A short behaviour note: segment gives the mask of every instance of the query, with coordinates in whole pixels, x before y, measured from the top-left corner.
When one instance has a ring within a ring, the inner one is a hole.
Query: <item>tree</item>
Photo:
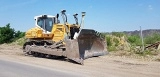
[[[0,27],[0,44],[13,42],[14,40],[24,37],[24,32],[19,31],[15,31],[14,29],[10,27],[10,23],[5,26],[3,27]]]
[[[12,41],[14,37],[14,29],[10,28],[10,24],[8,24],[4,27],[1,27],[0,30],[0,44],[4,43],[8,43]]]
[[[22,32],[18,30],[19,31],[15,31],[15,33],[14,37],[16,38],[20,38],[24,37],[25,33],[26,32]]]

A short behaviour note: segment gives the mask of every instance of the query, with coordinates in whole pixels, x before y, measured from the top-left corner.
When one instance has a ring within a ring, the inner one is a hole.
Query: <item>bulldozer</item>
[[[84,26],[84,17],[86,13],[87,12],[82,12],[82,15],[81,22],[79,25],[78,18],[78,14],[77,13],[73,15],[74,18],[76,23],[72,24],[68,23],[67,19],[66,10],[62,10],[61,12],[54,16],[50,15],[42,15],[36,16],[34,17],[35,21],[35,27],[30,29],[25,33],[25,37],[27,40],[23,46],[23,50],[24,54],[29,55],[31,55],[41,57],[55,57],[55,56],[59,57],[63,57],[67,59],[68,60],[70,60],[80,64],[84,64],[84,60],[88,58],[93,57],[105,55],[108,53],[106,47],[106,43],[105,36],[104,36],[100,33],[94,30],[90,29],[83,29],[82,26]],[[59,15],[63,16],[62,17],[63,23],[61,23],[59,19]]]

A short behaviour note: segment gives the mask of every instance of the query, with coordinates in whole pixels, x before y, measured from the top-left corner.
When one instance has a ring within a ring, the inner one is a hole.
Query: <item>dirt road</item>
[[[5,45],[0,45],[0,59],[3,59],[12,61],[20,63],[32,65],[37,66],[44,67],[56,70],[70,71],[71,72],[79,73],[87,77],[160,77],[160,62],[152,61],[143,61],[139,59],[133,59],[124,57],[114,56],[109,55],[98,57],[90,58],[84,61],[84,65],[82,65],[76,64],[72,62],[68,62],[64,59],[60,59],[58,60],[52,59],[40,58],[29,56],[24,56],[22,52],[22,50],[20,46],[12,45],[11,46]]]

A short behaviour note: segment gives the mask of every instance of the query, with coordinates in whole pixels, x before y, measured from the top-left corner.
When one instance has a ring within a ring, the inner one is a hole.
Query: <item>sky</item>
[[[25,31],[35,26],[34,16],[42,15],[43,14],[54,15],[54,16],[62,10],[65,9],[68,17],[68,22],[72,24],[72,23],[76,23],[73,17],[73,14],[78,13],[79,22],[81,22],[81,12],[86,12],[86,14],[83,28],[92,29],[96,30],[100,32],[124,31],[130,31],[139,30],[140,26],[141,26],[143,30],[148,29],[160,29],[160,0],[0,0],[0,27],[4,26],[8,23],[10,23],[10,26],[16,30]]]

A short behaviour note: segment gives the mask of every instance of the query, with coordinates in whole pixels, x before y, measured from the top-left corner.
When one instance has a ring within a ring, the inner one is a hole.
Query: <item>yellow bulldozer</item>
[[[94,30],[90,29],[84,29],[80,27],[84,26],[84,20],[85,12],[82,12],[82,17],[80,25],[78,22],[78,18],[77,15],[79,14],[74,14],[73,16],[75,19],[76,23],[74,24],[69,24],[67,20],[66,10],[62,10],[60,14],[61,14],[63,21],[63,23],[60,23],[59,16],[59,14],[55,15],[57,16],[47,15],[42,15],[36,16],[34,17],[35,21],[35,27],[30,29],[27,32],[26,30],[25,36],[27,40],[23,46],[23,52],[27,55],[31,55],[41,57],[50,57],[61,56],[70,60],[74,61],[78,63],[83,64],[84,59],[90,58],[90,57],[106,55],[108,53],[106,48],[106,44],[105,37],[98,32]]]

